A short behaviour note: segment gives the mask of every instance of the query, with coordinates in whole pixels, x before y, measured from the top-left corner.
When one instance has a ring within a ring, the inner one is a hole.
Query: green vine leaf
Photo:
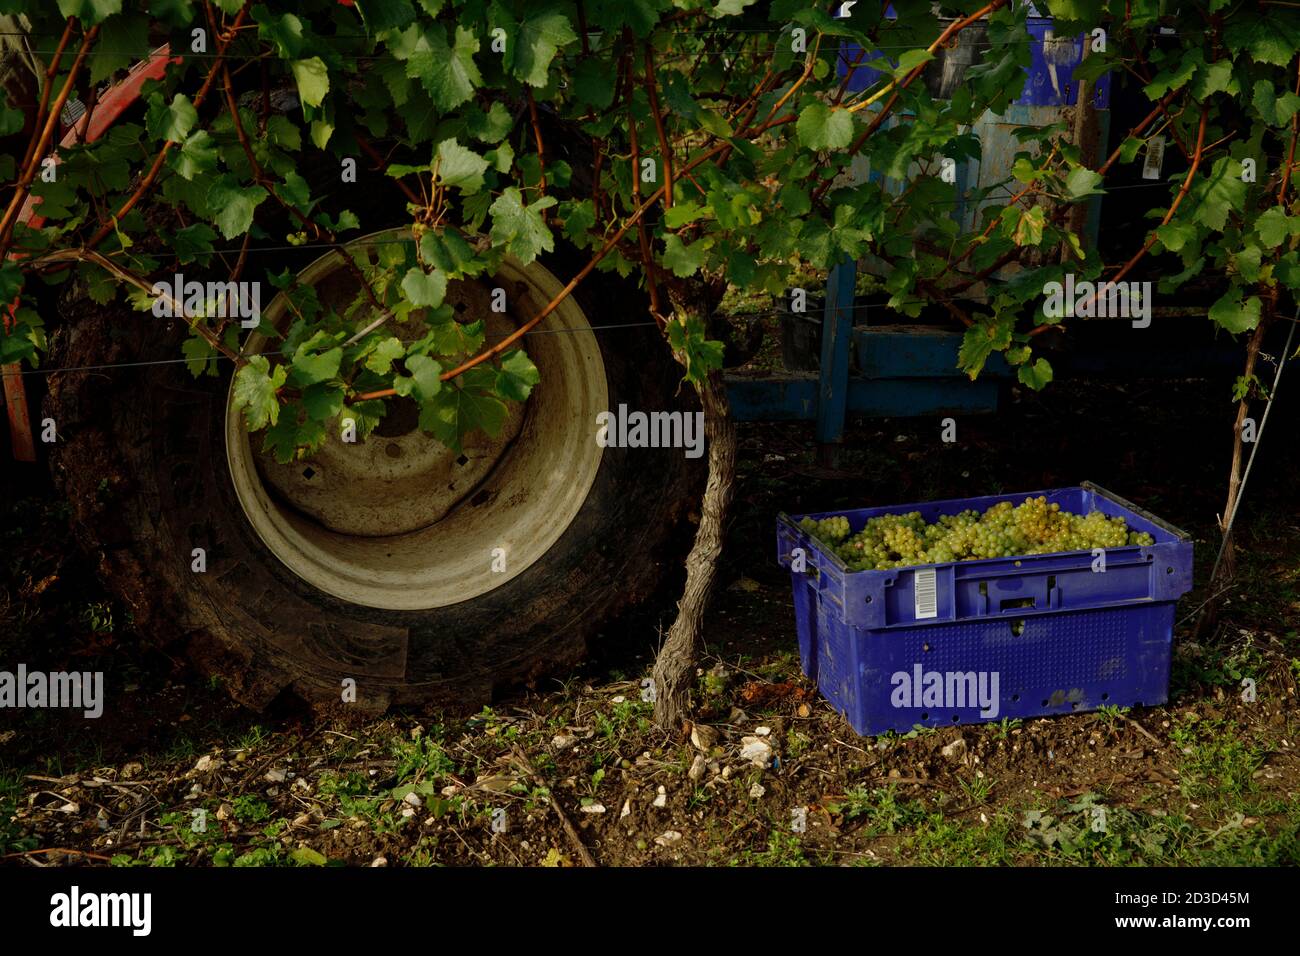
[[[290,64],[301,101],[306,106],[317,107],[321,106],[329,89],[329,75],[327,67],[319,57],[312,57],[307,59],[294,61]]]
[[[490,238],[493,243],[504,248],[524,264],[528,264],[544,252],[554,251],[554,242],[550,230],[541,216],[541,211],[555,205],[557,201],[554,197],[547,196],[530,205],[526,205],[519,189],[508,186],[492,204],[489,210],[492,220]]]
[[[288,373],[284,366],[277,365],[273,370],[265,356],[256,355],[236,373],[233,397],[235,408],[243,411],[249,431],[257,431],[279,420],[280,408],[276,393],[285,383]]]

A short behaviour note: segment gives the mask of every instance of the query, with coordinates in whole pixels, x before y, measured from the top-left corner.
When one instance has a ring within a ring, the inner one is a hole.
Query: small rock
[[[967,744],[963,737],[959,737],[946,745],[941,750],[942,757],[952,760],[960,760],[967,754]]]
[[[629,798],[625,800],[620,813],[620,819],[626,818],[631,812],[631,802]]]
[[[690,767],[688,773],[688,777],[693,781],[699,781],[703,776],[706,771],[708,762],[706,758],[703,754],[696,754]]]
[[[445,787],[439,793],[445,798],[449,798],[456,795],[461,788],[457,785],[453,784]]]
[[[742,738],[741,758],[761,768],[766,768],[770,765],[772,750],[771,745],[759,737],[747,736]]]
[[[420,807],[423,802],[421,798],[418,794],[413,792],[409,793],[403,798],[404,802],[413,807]]]
[[[291,824],[295,827],[306,826],[310,824],[311,820],[310,814],[306,813],[302,813],[295,817]]]
[[[205,773],[216,769],[224,765],[224,761],[221,758],[210,755],[203,755],[196,763],[194,767],[194,771],[200,773]]]
[[[58,812],[71,814],[79,812],[79,804],[75,802],[67,802],[58,808]]]
[[[626,699],[624,695],[616,695],[611,699],[611,703],[615,704],[619,704],[624,703]]]
[[[282,769],[272,769],[267,771],[263,778],[270,783],[280,783],[285,781],[287,777],[287,772]]]
[[[592,814],[602,814],[606,812],[606,809],[604,805],[599,803],[592,803],[581,806],[581,812]]]
[[[682,834],[678,831],[670,830],[655,838],[655,843],[660,846],[665,847],[675,844],[681,840]]]
[[[717,730],[707,725],[693,723],[690,735],[692,744],[701,751],[708,752],[715,744],[718,738]]]
[[[658,788],[656,796],[652,802],[652,806],[658,808],[662,808],[666,807],[667,801],[666,789],[662,784]]]
[[[388,864],[386,857],[381,855],[375,858],[369,866],[373,868],[380,867],[386,867]]]
[[[233,814],[233,809],[231,805],[227,803],[222,803],[219,807],[216,813],[216,819],[223,821],[229,819]]]
[[[759,736],[769,736],[771,733],[771,728],[767,726],[760,726],[755,729],[755,734]]]
[[[563,734],[554,736],[551,742],[552,747],[557,750],[564,750],[573,746],[577,743],[577,739],[576,735],[568,734]]]
[[[295,789],[300,789],[306,792],[310,793],[312,789],[310,784],[305,777],[300,776],[295,779],[292,786]]]
[[[755,782],[749,790],[749,796],[753,799],[759,799],[765,794],[766,790],[761,784]]]
[[[416,808],[409,806],[404,806],[401,811],[401,816],[408,819],[414,816],[416,812]]]
[[[729,780],[732,775],[733,771],[730,766],[723,767],[721,772],[721,776],[724,781]]]

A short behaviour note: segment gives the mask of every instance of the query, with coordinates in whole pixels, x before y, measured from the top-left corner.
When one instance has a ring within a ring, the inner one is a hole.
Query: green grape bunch
[[[843,560],[853,570],[877,570],[947,562],[1150,545],[1155,541],[1149,533],[1130,530],[1122,516],[1108,516],[1096,509],[1083,516],[1066,511],[1056,503],[1049,503],[1045,496],[1028,497],[1020,504],[1002,501],[981,512],[970,509],[940,516],[928,524],[918,511],[872,517],[854,534],[847,516],[834,516],[821,519],[803,518],[799,526]]]

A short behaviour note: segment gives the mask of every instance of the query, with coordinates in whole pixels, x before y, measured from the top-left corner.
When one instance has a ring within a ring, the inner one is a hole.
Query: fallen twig
[[[582,842],[576,830],[561,808],[550,788],[536,770],[527,756],[518,745],[514,743],[511,750],[521,768],[536,785],[545,789],[550,803],[575,851],[584,866],[595,868],[598,864]]]

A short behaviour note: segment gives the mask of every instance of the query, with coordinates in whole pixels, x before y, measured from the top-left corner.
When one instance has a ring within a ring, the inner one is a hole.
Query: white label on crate
[[[915,619],[937,618],[937,597],[936,570],[932,568],[924,568],[914,571]]]
[[[1147,141],[1144,164],[1142,172],[1142,178],[1150,180],[1158,180],[1160,176],[1165,148],[1165,139],[1163,135],[1151,136]]]

